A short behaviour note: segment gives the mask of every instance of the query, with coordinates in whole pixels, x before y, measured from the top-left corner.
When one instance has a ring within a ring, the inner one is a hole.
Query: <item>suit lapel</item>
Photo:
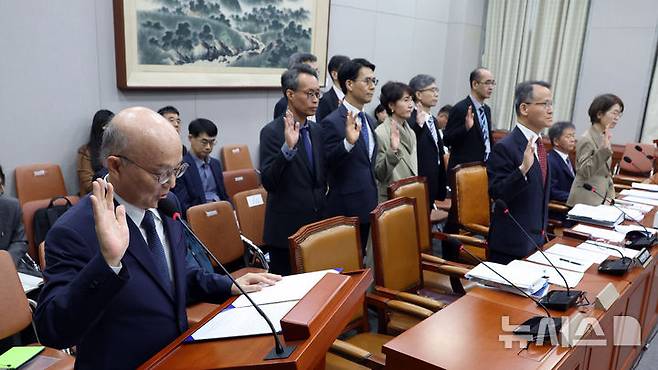
[[[174,281],[175,297],[177,298],[176,302],[186,302],[185,292],[186,277],[185,270],[186,269],[185,262],[185,256],[187,252],[185,243],[181,227],[172,218],[166,217],[161,215],[165,232],[169,242],[170,252],[172,263]]]
[[[190,153],[186,154],[185,161],[188,163],[189,167],[187,171],[190,173],[189,178],[191,182],[189,191],[193,193],[193,199],[203,194],[203,187],[199,172],[196,164]]]
[[[474,123],[475,121],[474,127],[476,123],[477,125],[478,137],[484,146],[484,139],[481,128],[482,126],[480,120],[479,114],[477,110],[473,101],[470,96],[467,97],[471,107],[472,107],[472,112],[474,116]],[[486,115],[486,106],[485,108],[485,117]],[[488,116],[487,119],[489,119]]]

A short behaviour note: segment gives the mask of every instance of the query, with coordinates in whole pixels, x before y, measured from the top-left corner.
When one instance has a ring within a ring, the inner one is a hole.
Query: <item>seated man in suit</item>
[[[329,74],[332,80],[332,87],[325,92],[322,96],[315,114],[316,122],[321,122],[324,117],[325,117],[339,106],[344,97],[344,93],[340,89],[338,78],[338,72],[343,63],[350,60],[347,56],[341,55],[335,55],[329,60],[328,68]]]
[[[357,58],[344,63],[338,74],[339,83],[345,95],[342,105],[327,116],[321,123],[324,151],[326,157],[329,191],[327,197],[328,216],[342,215],[359,218],[362,249],[365,251],[370,229],[370,212],[377,206],[378,194],[374,171],[375,159],[377,152],[377,141],[374,133],[375,119],[364,111],[364,106],[372,100],[378,80],[374,76],[375,65],[362,58]]]
[[[22,213],[20,205],[17,199],[6,195],[4,191],[5,175],[0,165],[0,250],[5,250],[9,252],[17,268],[22,264],[22,260],[27,251],[27,241],[25,235],[22,219]]]
[[[554,124],[548,131],[549,136],[553,149],[548,152],[548,162],[551,175],[550,200],[566,203],[569,196],[570,190],[575,177],[574,168],[569,155],[574,152],[576,144],[575,131],[575,126],[570,122],[561,121]]]
[[[180,114],[177,108],[170,106],[161,107],[157,112],[167,119],[174,128],[175,128],[180,136],[180,129],[181,121]],[[187,152],[187,147],[182,144],[182,153],[184,156]]]
[[[207,119],[199,118],[191,122],[188,127],[190,144],[190,151],[182,158],[190,167],[180,179],[176,187],[172,190],[180,200],[183,212],[192,206],[222,200],[229,200],[225,190],[221,163],[210,155],[216,142],[216,137],[218,132],[217,127],[213,122]]]
[[[317,57],[310,53],[297,52],[290,55],[288,62],[288,69],[298,64],[306,64],[310,66],[317,72],[318,68],[317,63]],[[284,116],[286,112],[288,103],[286,96],[285,95],[275,104],[273,116],[274,119]]]
[[[301,226],[321,220],[324,216],[326,199],[325,195],[327,186],[320,128],[318,124],[306,118],[314,114],[318,106],[320,91],[317,75],[314,69],[304,64],[300,64],[285,71],[281,78],[281,84],[288,101],[288,111],[285,117],[280,117],[269,123],[260,132],[260,168],[262,182],[268,193],[263,239],[270,249],[270,265],[271,271],[278,274],[287,275],[291,273],[288,237],[295,233]]]
[[[94,181],[92,195],[82,198],[79,203],[60,217],[47,236],[45,282],[34,319],[41,344],[57,348],[77,347],[76,369],[123,369],[136,368],[188,329],[185,305],[192,299],[220,302],[239,291],[226,276],[204,272],[185,264],[185,250],[182,225],[156,209],[160,199],[168,197],[175,201],[175,196],[169,192],[188,165],[181,160],[179,135],[163,117],[146,108],[134,107],[119,112],[106,128],[101,151],[104,164],[110,173],[105,178]],[[250,273],[236,280],[247,291],[260,290],[260,284],[272,284],[280,278],[276,275]]]
[[[509,214],[497,209],[492,212],[489,234],[489,261],[506,264],[512,260],[522,258],[532,253],[535,249],[535,243],[541,246],[544,242],[544,231],[547,225],[550,176],[546,151],[539,133],[552,125],[552,94],[549,84],[543,81],[526,81],[517,84],[514,102],[517,119],[517,124],[510,134],[495,145],[487,164],[490,198],[494,201],[498,199],[504,200],[509,208]],[[530,241],[511,219],[510,215],[516,218],[522,228],[532,237]]]

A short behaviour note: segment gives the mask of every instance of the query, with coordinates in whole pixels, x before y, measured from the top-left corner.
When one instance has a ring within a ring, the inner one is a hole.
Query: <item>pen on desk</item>
[[[574,264],[580,266],[582,266],[582,264],[577,262],[562,258],[559,258],[560,261],[562,261]]]

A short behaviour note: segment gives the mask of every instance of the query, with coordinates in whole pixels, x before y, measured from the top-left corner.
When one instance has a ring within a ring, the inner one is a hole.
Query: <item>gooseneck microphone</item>
[[[158,203],[158,211],[164,215],[172,218],[180,223],[213,260],[219,266],[222,271],[232,282],[237,288],[248,300],[267,323],[271,330],[275,343],[275,347],[265,358],[266,360],[275,359],[281,359],[289,357],[294,350],[296,346],[292,345],[283,346],[270,319],[265,314],[261,309],[243,289],[230,274],[223,265],[205,245],[196,235],[191,229],[187,223],[182,219],[175,203],[167,198],[163,198]]]
[[[518,335],[528,335],[532,337],[532,341],[537,341],[540,336],[539,334],[540,328],[547,329],[542,320],[549,320],[549,326],[553,325],[556,333],[561,329],[562,323],[561,318],[553,318],[545,305],[527,293],[502,275],[477,256],[468,251],[461,243],[460,245],[460,250],[464,252],[482,264],[513,287],[519,291],[525,296],[534,302],[545,311],[547,317],[541,316],[535,316],[525,321],[514,330],[514,333]],[[551,331],[549,330],[545,330],[543,333],[542,340],[546,340],[550,339],[549,335]]]
[[[565,311],[571,307],[575,306],[584,293],[583,291],[575,290],[571,290],[566,279],[560,271],[545,254],[538,244],[526,231],[509,211],[506,203],[501,199],[497,199],[494,203],[495,207],[502,209],[504,214],[509,218],[534,246],[544,257],[555,270],[563,280],[565,283],[566,291],[560,290],[551,290],[546,296],[541,299],[541,301],[545,306],[556,310]]]
[[[620,251],[618,249],[599,244],[593,243],[585,239],[578,238],[582,243],[591,245],[601,249],[606,249],[611,250],[619,254],[621,258],[617,259],[609,258],[603,261],[599,264],[598,271],[601,273],[615,275],[624,275],[630,268],[633,265],[634,259],[626,256]],[[549,233],[545,233],[553,237],[557,237],[557,235]]]
[[[644,231],[637,230],[633,230],[626,233],[626,239],[628,240],[627,247],[638,250],[651,247],[656,241],[656,236],[652,233],[641,223],[634,218],[630,216],[620,208],[614,204],[614,200],[610,199],[610,204],[621,212],[627,218],[641,227]],[[583,184],[583,188],[594,193],[603,199],[604,203],[608,198],[600,193],[593,186],[588,183]]]

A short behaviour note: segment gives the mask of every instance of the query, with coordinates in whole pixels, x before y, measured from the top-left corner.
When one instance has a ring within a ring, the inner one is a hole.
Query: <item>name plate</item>
[[[612,305],[619,297],[619,293],[616,289],[612,283],[608,283],[599,293],[596,298],[595,307],[607,311]]]

